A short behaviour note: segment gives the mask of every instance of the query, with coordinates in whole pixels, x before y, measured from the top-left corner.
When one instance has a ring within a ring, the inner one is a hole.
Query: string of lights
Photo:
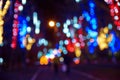
[[[97,45],[97,34],[98,36],[97,27],[97,22],[95,10],[95,4],[93,0],[91,0],[88,2],[89,8],[90,11],[85,11],[84,9],[83,14],[83,16],[88,23],[90,25],[86,26],[86,32],[88,33],[86,38],[90,41],[87,43],[87,44],[89,48],[89,52],[92,53],[94,53],[94,50]]]
[[[17,40],[19,28],[19,19],[18,19],[20,11],[19,8],[21,5],[21,3],[17,0],[16,1],[14,5],[14,14],[13,27],[13,33],[11,46],[14,50],[17,46]]]
[[[115,26],[116,25],[118,30],[120,30],[120,1],[118,0],[104,0],[109,6],[110,10],[110,14],[112,17],[114,21]]]
[[[4,8],[2,8],[3,2],[3,0],[0,0],[0,46],[4,45],[3,44],[3,28],[4,22],[3,17],[4,19],[5,15],[7,12],[9,8],[10,4],[10,0],[7,0],[5,4]]]

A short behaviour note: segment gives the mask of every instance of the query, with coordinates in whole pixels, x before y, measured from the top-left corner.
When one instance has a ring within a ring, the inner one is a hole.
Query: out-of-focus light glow
[[[65,45],[69,44],[69,42],[70,41],[66,40],[64,42]]]
[[[10,5],[10,0],[7,0],[4,6],[3,10],[2,10],[2,6],[3,4],[1,2],[3,1],[0,1],[0,6],[1,6],[0,9],[0,14],[2,12],[2,16],[4,17],[7,12],[8,9]]]
[[[108,28],[111,30],[113,26],[111,25],[113,24],[108,24]]]
[[[106,28],[103,28],[103,32],[106,34],[108,34],[109,30],[108,27],[104,27]]]
[[[35,26],[35,34],[39,34],[40,32],[40,26],[41,22],[42,21],[38,20],[38,16],[37,12],[33,12],[33,23]]]
[[[44,54],[40,59],[40,64],[43,65],[47,65],[48,64],[48,60],[46,56]]]
[[[72,43],[76,43],[77,42],[76,39],[72,39]]]
[[[117,33],[112,31],[111,33],[112,35],[112,39],[110,43],[109,42],[109,46],[113,54],[114,54],[120,50],[120,45],[119,44],[120,40],[118,36],[115,34]]]
[[[49,59],[54,59],[55,57],[55,55],[51,53],[47,54],[46,53],[46,57]]]
[[[111,4],[112,2],[112,0],[104,0],[107,4]]]
[[[71,23],[71,22],[68,18],[66,21],[67,26],[68,25],[72,24]]]
[[[3,60],[4,62],[3,58],[0,58],[0,65],[3,64]]]
[[[83,15],[84,18],[86,18],[86,21],[90,21],[91,18],[89,14],[87,13],[89,12],[84,11],[82,15]]]
[[[35,33],[38,34],[40,33],[40,30],[39,29],[35,29]]]
[[[30,17],[28,15],[26,18],[27,21],[30,21]]]
[[[27,50],[31,50],[32,46],[35,42],[36,40],[29,35],[26,35],[26,42],[25,46]]]
[[[7,0],[4,6],[4,8],[2,8],[3,6],[3,0],[0,0],[0,46],[4,45],[3,44],[3,30],[4,20],[3,19],[8,10],[8,9],[10,5],[10,0]]]
[[[37,16],[38,18],[37,12],[33,12],[33,24],[35,25],[37,22]]]
[[[19,13],[20,13],[19,6],[23,5],[19,1],[16,1],[14,5],[14,20],[13,20],[13,34],[12,34],[12,43],[11,43],[11,47],[14,49],[17,47],[17,38],[18,38],[18,32],[19,32],[19,24],[21,22],[21,19],[19,23],[19,19],[20,17],[19,17]],[[26,24],[24,24],[24,22],[23,23],[24,25],[23,26],[24,26],[22,29],[23,29],[23,32],[20,32],[20,35],[23,35],[25,30],[26,31],[26,29],[24,27],[26,27]],[[25,44],[25,40],[22,41],[23,44]],[[24,46],[22,45],[22,47]],[[20,40],[22,40],[20,39]],[[23,20],[22,20],[23,21]],[[24,39],[24,38],[23,38]]]
[[[80,47],[76,47],[75,49],[75,53],[76,57],[80,57],[81,56],[81,52]]]
[[[68,28],[68,24],[64,23],[63,26],[64,28]]]
[[[120,29],[118,27],[120,27],[120,4],[119,6],[120,2],[119,1],[109,0],[105,0],[105,2],[109,5],[110,11],[110,13],[114,21],[114,23],[117,27],[117,29]]]
[[[69,31],[69,29],[68,28],[64,28],[63,31],[63,33],[68,33]]]
[[[40,50],[37,55],[37,57],[39,60],[42,55],[42,52]]]
[[[120,2],[117,3],[120,8]]]
[[[44,46],[48,46],[48,41],[47,40],[43,38],[44,39],[39,39],[37,45],[38,47],[44,45]]]
[[[86,30],[88,33],[89,37],[95,38],[98,34],[97,32],[92,30],[88,28],[86,28]]]
[[[58,50],[56,49],[54,49],[53,52],[54,55],[57,55],[58,54]]]
[[[66,47],[69,52],[74,52],[75,50],[74,45],[70,43],[71,44],[66,45],[68,46]]]
[[[114,16],[115,21],[116,20],[119,20],[119,17],[118,16]]]
[[[60,62],[64,62],[64,58],[62,57],[60,57]]]
[[[4,0],[0,0],[0,9],[2,9],[3,1]]]
[[[55,57],[55,55],[51,54],[50,57],[52,59],[56,58]]]
[[[74,0],[78,3],[82,0]]]
[[[72,36],[71,35],[70,33],[66,33],[68,34],[66,35],[68,38]]]
[[[80,29],[81,27],[81,25],[79,24],[75,24],[73,25],[76,29]]]
[[[95,4],[94,3],[90,1],[89,4],[90,7],[93,8],[95,7]]]
[[[48,24],[50,27],[54,27],[55,26],[55,22],[52,20],[48,22]]]
[[[40,26],[41,22],[38,20],[36,24],[35,33],[38,34],[40,33]]]
[[[25,48],[26,43],[26,39],[27,29],[27,23],[26,18],[19,16],[19,40],[20,46],[21,48]]]
[[[81,44],[77,42],[75,45],[76,47],[80,47]]]
[[[60,40],[59,43],[61,45],[65,44],[64,43],[63,40]]]
[[[80,59],[78,58],[74,58],[73,60],[75,64],[79,64],[80,63]]]
[[[57,22],[56,25],[58,27],[62,26],[61,25],[60,22]]]
[[[26,0],[22,0],[22,4],[24,5],[28,2]]]
[[[30,33],[31,31],[31,27],[27,27],[27,32]]]
[[[23,11],[23,6],[21,5],[18,7],[19,11]]]
[[[98,34],[97,27],[97,21],[95,13],[95,4],[93,0],[89,0],[88,4],[89,6],[89,11],[83,11],[82,17],[83,16],[85,18],[89,25],[86,26],[86,30],[88,34],[86,38],[88,39],[94,39],[94,41],[92,42],[88,42],[88,48],[90,53],[94,53],[95,47],[97,46],[96,42],[97,44],[97,38]],[[88,40],[90,41],[92,40]]]
[[[73,24],[75,24],[79,21],[78,20],[77,16],[74,16],[73,19]]]
[[[112,39],[112,35],[106,36],[108,33],[108,28],[106,27],[102,29],[101,28],[100,33],[97,39],[97,40],[100,50],[103,50],[108,48],[108,45],[109,43]]]

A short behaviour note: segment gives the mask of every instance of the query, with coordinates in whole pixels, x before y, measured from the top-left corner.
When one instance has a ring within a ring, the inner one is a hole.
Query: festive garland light
[[[100,50],[103,50],[108,48],[109,44],[112,40],[112,35],[107,33],[109,32],[109,31],[108,27],[104,27],[106,28],[101,28],[100,33],[98,36],[97,40]]]
[[[11,46],[14,50],[17,46],[17,42],[18,32],[19,28],[18,30],[19,21],[18,17],[19,17],[20,10],[19,9],[20,4],[21,5],[19,1],[17,0],[16,1],[14,5],[14,15],[13,28],[13,33]]]
[[[73,18],[74,19],[69,20],[71,19],[67,19],[63,26],[64,26],[63,31],[65,35],[66,33],[66,37],[70,38],[68,40],[67,38],[68,44],[66,44],[66,49],[70,52],[75,52],[77,58],[81,53],[79,52],[81,52],[81,48],[85,48],[83,47],[85,46],[83,33],[82,26],[81,26],[83,21],[83,17],[81,15],[78,19],[75,15]],[[78,48],[80,48],[79,50],[78,52]]]
[[[10,5],[10,0],[7,0],[3,9],[2,10],[3,0],[0,0],[0,45],[3,45],[3,35],[2,37],[3,33],[3,29],[4,21],[3,19],[5,15],[6,14],[8,9]]]
[[[25,45],[25,46],[28,51],[31,50],[32,46],[35,42],[35,39],[33,38],[28,34],[27,33],[25,40],[26,38],[25,42],[26,40]]]
[[[94,53],[94,50],[97,45],[97,34],[98,36],[97,29],[97,22],[95,12],[95,4],[93,0],[90,0],[88,4],[89,4],[89,9],[90,7],[89,11],[90,9],[89,13],[88,11],[83,11],[83,17],[85,18],[89,25],[87,26],[86,27],[86,32],[88,33],[87,38],[88,40],[89,38],[89,42],[87,44],[89,48],[89,52],[92,53]]]
[[[110,11],[110,15],[113,17],[114,23],[117,27],[118,30],[120,30],[120,1],[118,0],[103,0],[109,5]]]
[[[109,42],[109,46],[111,50],[112,54],[113,54],[117,53],[120,49],[120,44],[119,46],[120,39],[117,35],[115,31],[113,31],[111,32],[112,38],[112,39],[110,43]]]
[[[40,26],[41,22],[42,21],[38,20],[38,16],[37,12],[33,12],[33,23],[35,26],[35,34],[39,34],[40,32]]]
[[[19,43],[21,48],[25,48],[26,40],[27,28],[27,22],[25,18],[20,16],[19,17]]]

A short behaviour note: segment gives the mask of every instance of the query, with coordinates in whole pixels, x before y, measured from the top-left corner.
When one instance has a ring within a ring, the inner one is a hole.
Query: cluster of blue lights
[[[44,46],[48,46],[48,41],[46,39],[42,38],[43,39],[39,39],[37,45],[39,47],[43,45]]]
[[[83,16],[89,24],[90,25],[86,26],[86,32],[88,33],[87,37],[89,40],[88,44],[87,42],[89,49],[90,53],[93,53],[95,48],[97,45],[97,34],[98,36],[97,29],[97,20],[95,14],[95,10],[94,12],[95,8],[95,2],[94,4],[93,0],[90,0],[88,4],[89,4],[89,8],[91,8],[89,10],[91,11],[83,11]],[[92,38],[92,42],[91,40]]]
[[[82,27],[81,23],[77,22],[79,21],[77,17],[78,16],[74,16],[73,19],[67,19],[65,23],[63,25],[63,34],[64,32],[69,39],[71,37],[72,39],[75,35],[75,31],[81,28]]]
[[[111,32],[112,36],[112,40],[109,44],[109,46],[113,54],[119,51],[120,49],[120,44],[119,46],[120,39],[117,35],[116,37],[116,33],[113,31]]]
[[[26,18],[19,16],[19,38],[20,46],[21,48],[25,48],[25,39],[26,41],[25,37],[26,39],[27,30],[28,29],[26,29],[28,25],[27,24]]]

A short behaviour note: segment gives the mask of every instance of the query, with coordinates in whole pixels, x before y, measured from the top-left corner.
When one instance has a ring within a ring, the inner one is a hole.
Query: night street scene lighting
[[[120,0],[0,0],[0,80],[119,80],[120,68]]]

